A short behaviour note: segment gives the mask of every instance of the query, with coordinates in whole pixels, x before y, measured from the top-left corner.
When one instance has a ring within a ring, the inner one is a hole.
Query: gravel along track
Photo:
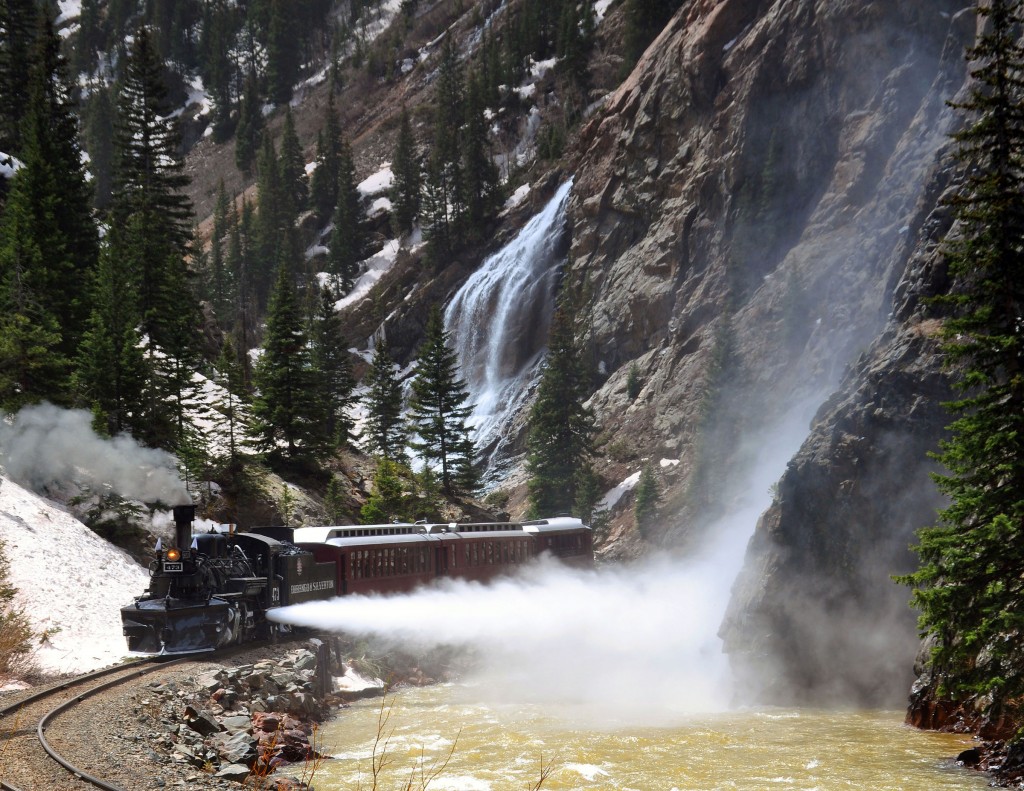
[[[194,773],[186,773],[183,767],[169,764],[149,744],[164,737],[164,727],[151,693],[154,685],[179,685],[189,690],[196,676],[222,666],[222,662],[189,661],[182,664],[158,665],[154,672],[138,677],[139,670],[149,666],[140,664],[126,666],[103,678],[83,681],[71,681],[53,688],[53,693],[38,701],[27,703],[0,720],[0,782],[24,791],[84,791],[97,788],[75,777],[45,753],[37,737],[37,724],[49,711],[100,684],[121,678],[127,680],[80,702],[50,721],[45,734],[52,748],[80,770],[127,791],[155,791],[168,788],[201,791],[238,786]],[[25,694],[0,698],[0,709],[14,704],[36,690],[28,690]]]

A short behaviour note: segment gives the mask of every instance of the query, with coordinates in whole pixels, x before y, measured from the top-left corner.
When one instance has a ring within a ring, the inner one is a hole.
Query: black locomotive
[[[592,531],[579,520],[565,517],[514,523],[399,524],[311,528],[259,528],[243,533],[192,533],[195,506],[174,506],[175,546],[158,550],[150,568],[150,585],[143,595],[121,610],[123,629],[131,653],[165,655],[208,651],[268,635],[277,626],[265,617],[273,608],[349,594],[405,592],[444,576],[483,581],[507,572],[541,554],[549,553],[574,566],[593,566]]]

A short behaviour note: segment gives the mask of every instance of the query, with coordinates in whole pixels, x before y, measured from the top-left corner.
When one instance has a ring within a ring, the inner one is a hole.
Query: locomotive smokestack
[[[177,547],[182,551],[186,550],[190,547],[192,539],[192,523],[195,517],[195,505],[178,505],[173,507],[173,517],[175,524],[175,542]]]

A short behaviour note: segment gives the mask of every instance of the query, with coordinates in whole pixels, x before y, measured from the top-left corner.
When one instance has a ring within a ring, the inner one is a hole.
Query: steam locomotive
[[[132,654],[167,655],[208,651],[270,635],[275,626],[265,615],[274,608],[345,595],[406,592],[444,576],[485,581],[547,553],[572,566],[593,566],[592,530],[577,519],[565,517],[521,522],[499,523],[397,524],[302,528],[268,527],[229,535],[214,532],[192,534],[195,506],[174,506],[175,540],[171,548],[158,547],[150,568],[150,588],[121,610],[123,631]]]

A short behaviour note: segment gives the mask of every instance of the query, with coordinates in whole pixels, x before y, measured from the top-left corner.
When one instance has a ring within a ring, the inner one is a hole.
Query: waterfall
[[[565,259],[565,209],[572,182],[562,185],[541,212],[533,217],[507,245],[486,259],[451,300],[445,312],[445,321],[474,405],[470,423],[476,431],[476,444],[484,456],[486,471],[492,472],[511,438],[509,424],[526,399],[529,384],[544,354],[550,321],[554,306],[558,273]]]

